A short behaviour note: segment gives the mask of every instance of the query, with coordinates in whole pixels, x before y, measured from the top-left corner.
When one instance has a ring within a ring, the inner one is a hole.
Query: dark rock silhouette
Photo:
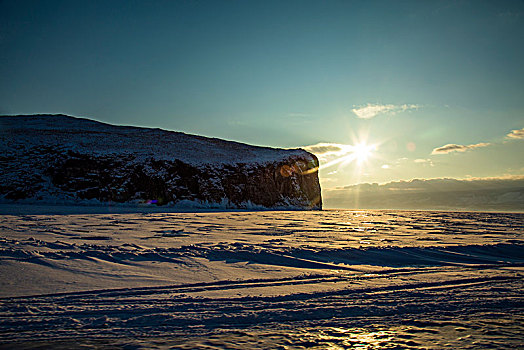
[[[313,155],[301,149],[287,150],[252,146],[240,143],[164,130],[111,125],[91,120],[60,115],[34,115],[30,116],[0,116],[0,137],[1,141],[0,164],[0,195],[4,201],[71,203],[89,200],[104,202],[185,205],[217,206],[229,208],[272,208],[321,209],[322,203],[317,171],[319,160]]]

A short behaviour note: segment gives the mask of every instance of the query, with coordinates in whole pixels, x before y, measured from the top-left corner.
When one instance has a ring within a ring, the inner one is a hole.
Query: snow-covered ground
[[[2,206],[0,220],[0,347],[9,348],[208,348],[360,348],[364,349],[385,348],[524,348],[523,310],[524,214],[381,211],[206,212],[166,213],[113,208],[71,208],[64,214],[59,207],[21,207],[17,208]]]

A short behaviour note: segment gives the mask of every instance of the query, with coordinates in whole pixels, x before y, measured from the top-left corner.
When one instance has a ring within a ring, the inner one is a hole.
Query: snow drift
[[[202,207],[239,208],[272,208],[321,209],[322,205],[320,187],[317,173],[318,161],[315,156],[301,149],[287,150],[253,146],[235,142],[157,129],[111,125],[91,120],[63,115],[0,116],[0,198],[5,201],[52,203],[76,203],[95,204],[100,203],[145,204]]]

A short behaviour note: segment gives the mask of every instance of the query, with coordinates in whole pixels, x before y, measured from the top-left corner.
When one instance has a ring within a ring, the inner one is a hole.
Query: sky
[[[301,147],[316,153],[321,162],[320,177],[322,188],[328,190],[363,183],[386,183],[399,180],[445,178],[519,177],[524,173],[524,1],[149,1],[0,1],[0,114],[61,113],[116,124],[156,127],[266,146],[290,148]]]

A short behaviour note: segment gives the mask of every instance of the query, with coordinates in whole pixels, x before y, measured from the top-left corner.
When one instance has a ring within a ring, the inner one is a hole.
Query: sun
[[[375,145],[368,145],[364,143],[360,143],[353,146],[351,151],[352,155],[358,164],[361,164],[369,159],[376,148]]]
[[[371,144],[367,143],[367,133],[358,138],[352,137],[354,144],[320,143],[314,147],[321,149],[320,156],[325,158],[321,162],[319,169],[323,169],[335,166],[342,168],[349,166],[351,164],[356,165],[357,172],[359,172],[364,168],[366,163],[372,158],[377,157],[376,152],[379,148],[380,144]],[[325,148],[328,151],[323,151]]]

